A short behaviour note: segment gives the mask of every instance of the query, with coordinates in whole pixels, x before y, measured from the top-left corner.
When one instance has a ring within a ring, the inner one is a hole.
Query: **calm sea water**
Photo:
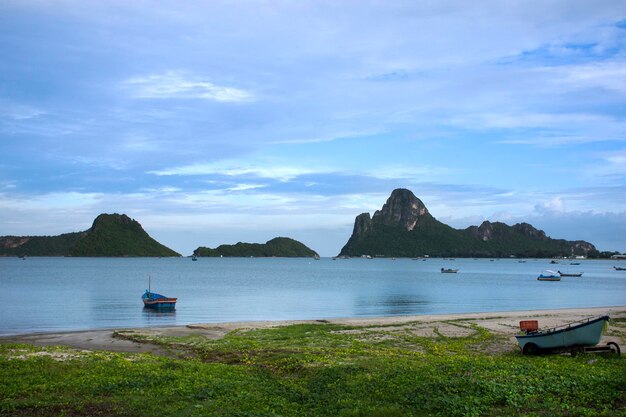
[[[523,310],[626,305],[626,271],[615,271],[611,261],[583,261],[577,266],[563,260],[559,265],[550,265],[548,260],[529,260],[522,264],[515,260],[429,259],[425,261],[405,259],[360,259],[338,260],[223,258],[200,258],[196,263],[187,258],[27,258],[0,258],[0,334],[122,327],[132,327],[254,320],[309,319]],[[148,276],[152,276],[152,291],[179,298],[175,312],[160,313],[144,309],[140,298],[148,284]],[[581,278],[564,278],[559,282],[541,282],[536,280],[537,275],[547,269],[584,273]],[[459,268],[458,274],[441,274],[440,267]]]

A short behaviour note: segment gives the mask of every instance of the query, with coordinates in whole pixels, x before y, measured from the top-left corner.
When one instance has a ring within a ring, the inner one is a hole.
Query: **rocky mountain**
[[[71,233],[54,236],[36,236],[22,237],[10,236],[0,237],[0,255],[33,256],[125,257],[156,257],[161,256],[168,257],[181,255],[161,244],[149,236],[138,222],[125,215],[116,214],[101,214],[94,221],[91,228],[83,232]]]
[[[317,253],[309,248],[305,245],[293,239],[284,237],[278,237],[268,241],[264,244],[239,242],[234,245],[221,245],[214,249],[203,247],[198,248],[192,253],[196,256],[201,257],[303,257],[318,257]]]
[[[597,253],[596,248],[590,243],[583,241],[570,241],[549,238],[544,232],[526,223],[522,223],[509,226],[503,223],[485,221],[479,226],[472,226],[463,230],[455,229],[437,220],[431,215],[426,207],[409,189],[395,189],[381,209],[376,211],[372,217],[366,212],[356,217],[352,235],[340,252],[340,256],[360,256],[364,255],[398,257],[440,256],[449,257],[546,257],[580,255],[588,256]]]

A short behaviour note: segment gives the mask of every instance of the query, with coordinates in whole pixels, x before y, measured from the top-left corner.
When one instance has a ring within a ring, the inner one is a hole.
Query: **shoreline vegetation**
[[[626,346],[626,306],[592,308],[389,317],[195,324],[180,326],[31,334],[0,337],[0,414],[8,416],[44,416],[53,415],[83,416],[120,415],[129,416],[170,415],[203,416],[422,416],[427,415],[450,416],[626,416],[626,362],[622,356],[600,354],[523,356],[514,339],[520,320],[537,319],[542,329],[608,313],[611,320],[600,343],[614,342]]]

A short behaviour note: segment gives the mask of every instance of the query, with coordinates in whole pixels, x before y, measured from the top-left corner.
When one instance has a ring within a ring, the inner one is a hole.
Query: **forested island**
[[[82,232],[68,233],[55,236],[8,236],[0,237],[0,256],[63,256],[86,257],[177,257],[182,255],[154,240],[142,227],[140,223],[124,214],[101,214],[94,221],[91,228]]]
[[[214,249],[203,247],[199,247],[193,252],[194,256],[203,257],[309,257],[316,258],[320,256],[317,253],[302,243],[293,239],[285,237],[277,237],[268,241],[264,244],[239,242],[233,245],[221,245]]]

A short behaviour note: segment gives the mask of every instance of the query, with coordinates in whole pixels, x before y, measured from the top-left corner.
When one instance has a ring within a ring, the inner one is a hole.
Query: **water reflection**
[[[146,325],[158,325],[171,324],[175,323],[176,315],[176,309],[154,309],[146,307],[143,307],[142,313],[142,317]]]
[[[426,310],[430,303],[429,301],[418,295],[390,295],[383,297],[379,297],[356,300],[356,314],[362,316],[373,315],[405,315],[416,314]]]

